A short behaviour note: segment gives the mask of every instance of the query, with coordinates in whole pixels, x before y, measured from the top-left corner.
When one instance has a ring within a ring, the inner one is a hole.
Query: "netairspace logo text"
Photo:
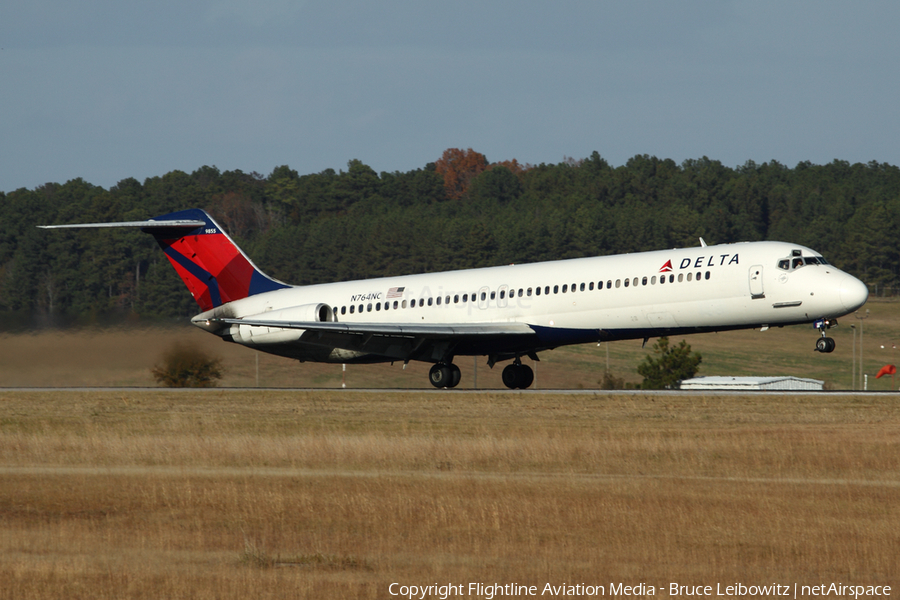
[[[842,583],[823,583],[811,585],[773,583],[761,585],[749,585],[738,582],[734,583],[709,585],[690,585],[671,583],[657,586],[642,582],[630,585],[622,583],[598,584],[593,585],[584,583],[572,584],[565,582],[558,584],[547,583],[541,586],[512,583],[488,583],[409,585],[394,582],[389,587],[390,595],[409,599],[439,598],[445,600],[450,598],[476,596],[492,600],[499,597],[522,596],[569,597],[626,596],[653,596],[667,592],[669,597],[684,597],[709,596],[723,598],[762,597],[786,597],[795,599],[809,597],[832,596],[858,599],[866,597],[890,597],[892,587],[881,585],[851,585]]]

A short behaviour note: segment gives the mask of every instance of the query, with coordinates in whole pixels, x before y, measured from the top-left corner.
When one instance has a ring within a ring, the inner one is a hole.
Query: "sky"
[[[492,161],[512,160],[536,165],[586,157],[595,151],[616,167],[639,153],[681,161],[706,156],[731,166],[775,160],[791,167],[804,160],[821,165],[835,160],[900,164],[899,2],[892,1],[753,1],[458,0],[454,2],[327,0],[31,0],[0,5],[0,192],[80,178],[106,189],[131,176],[140,181],[175,170],[190,172],[204,165],[265,175],[285,164],[303,174],[345,169],[356,158],[379,172],[411,171],[438,159],[446,148],[474,148]]]

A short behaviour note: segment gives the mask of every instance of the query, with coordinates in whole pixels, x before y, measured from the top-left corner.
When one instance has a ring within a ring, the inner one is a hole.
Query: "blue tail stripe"
[[[220,306],[222,302],[218,284],[214,276],[191,261],[186,257],[170,246],[164,249],[166,255],[175,261],[192,275],[205,284],[209,290],[211,301],[214,307]]]

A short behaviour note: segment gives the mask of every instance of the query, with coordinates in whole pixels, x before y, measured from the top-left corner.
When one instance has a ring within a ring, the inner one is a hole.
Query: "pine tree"
[[[643,362],[637,368],[638,373],[644,377],[641,388],[646,389],[677,389],[681,381],[693,377],[697,372],[702,359],[701,354],[692,352],[690,346],[683,340],[675,347],[669,349],[669,338],[664,336],[658,339],[653,348],[653,355],[646,356]]]

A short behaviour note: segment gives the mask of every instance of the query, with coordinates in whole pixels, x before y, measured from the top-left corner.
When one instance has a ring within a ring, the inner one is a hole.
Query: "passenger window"
[[[554,294],[558,294],[559,292],[559,286],[557,285],[556,284],[553,288],[553,292]]]
[[[490,294],[490,299],[493,300],[494,300],[496,296],[496,292],[492,291]]]
[[[354,314],[355,312],[355,305],[352,305],[348,308],[350,308],[350,314]]]
[[[445,298],[445,304],[449,304],[450,302],[450,297],[448,294]]]
[[[660,276],[660,283],[661,285],[666,283],[666,276],[664,275],[662,276]]]
[[[344,315],[346,314],[346,306],[342,306],[341,309],[341,314]]]
[[[379,302],[377,303],[376,304],[376,311],[380,311],[381,309],[381,303]]]
[[[616,279],[615,286],[616,288],[620,288],[620,286],[621,280]]]
[[[636,276],[633,280],[633,285],[636,286],[638,285],[638,279]]]
[[[631,280],[626,278],[624,281],[624,285],[625,287],[629,287],[630,281]]]
[[[395,300],[393,303],[393,308],[394,310],[398,309],[398,301]]]
[[[532,288],[528,288],[526,291],[526,295],[527,297],[531,297],[532,295]]]
[[[485,301],[487,297],[485,292],[482,292],[481,295],[481,300],[484,301]]]
[[[539,296],[541,295],[541,287],[536,287],[535,290],[536,295]]]
[[[608,280],[606,284],[606,288],[609,289],[612,287],[612,281],[610,280]],[[616,287],[618,287],[618,283],[617,281]]]
[[[593,291],[594,289],[594,283],[593,281],[589,283],[589,291]]]
[[[459,295],[454,295],[454,304],[459,303]]]
[[[655,285],[657,277],[656,276],[652,276],[651,279],[651,285]]]
[[[505,298],[505,290],[501,290],[500,293],[500,298],[501,300]]]
[[[562,293],[567,293],[568,286],[567,285],[563,285],[562,289]]]
[[[678,282],[683,282],[684,275],[683,273],[679,273],[678,276]]]
[[[669,283],[674,283],[675,277],[675,275],[673,274],[671,275],[669,275]]]
[[[570,288],[573,293],[576,291],[576,285],[577,284],[573,283]]]
[[[710,275],[711,275],[709,271],[705,272],[705,279],[708,280],[710,279]]]
[[[437,297],[436,299],[436,303],[437,305],[441,305],[442,303],[442,299],[441,297]]]
[[[701,272],[697,272],[696,275],[696,281],[700,281],[702,276],[702,274]]]
[[[468,294],[463,294],[462,299],[462,300],[465,304],[468,300]]]
[[[358,307],[358,312],[361,313],[364,311],[364,305],[362,304],[361,303]]]
[[[367,312],[371,312],[372,310],[372,305],[370,302],[367,306]]]
[[[407,300],[402,300],[402,304],[401,305],[403,309],[407,308]]]
[[[584,292],[585,290],[585,284],[583,283],[581,283],[579,289],[579,291]]]
[[[692,273],[688,273],[687,276],[687,281],[690,282],[692,281]]]
[[[645,276],[644,275],[641,282],[643,286],[646,286],[648,282],[648,278]]]
[[[550,288],[549,286],[545,286],[544,290],[544,294],[547,295],[551,294],[550,293]]]

